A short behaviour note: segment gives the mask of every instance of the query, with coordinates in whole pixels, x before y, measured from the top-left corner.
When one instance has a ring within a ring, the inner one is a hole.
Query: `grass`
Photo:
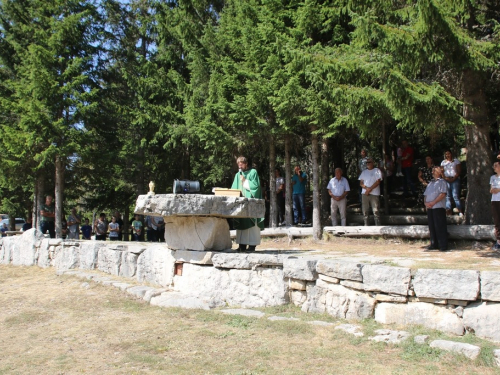
[[[191,374],[436,374],[500,374],[491,353],[495,345],[471,335],[452,337],[420,327],[405,327],[413,335],[428,334],[431,340],[439,338],[472,343],[484,348],[478,360],[471,361],[463,357],[414,343],[412,339],[398,345],[389,345],[368,340],[382,326],[370,319],[358,322],[366,336],[356,337],[335,328],[311,325],[308,321],[317,320],[327,321],[338,325],[346,322],[327,315],[302,313],[299,308],[289,305],[259,309],[267,315],[260,319],[235,315],[227,315],[217,311],[166,309],[155,307],[122,292],[116,288],[103,286],[90,282],[90,288],[83,288],[80,280],[70,276],[54,277],[54,270],[25,267],[0,266],[0,303],[2,310],[0,321],[0,374]],[[299,321],[271,321],[266,318],[273,315],[295,317]]]

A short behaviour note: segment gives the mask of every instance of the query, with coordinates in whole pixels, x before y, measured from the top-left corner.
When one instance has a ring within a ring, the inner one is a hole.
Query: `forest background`
[[[491,139],[498,139],[500,38],[500,3],[495,0],[187,0],[168,1],[152,0],[0,0],[0,210],[14,217],[35,214],[46,193],[56,196],[56,232],[60,234],[62,213],[77,205],[81,212],[122,211],[127,222],[137,195],[147,193],[149,181],[155,181],[157,193],[171,193],[174,179],[200,180],[205,194],[215,186],[229,187],[236,171],[236,157],[245,155],[271,189],[271,226],[276,226],[274,167],[281,167],[287,180],[286,192],[291,192],[290,180],[293,164],[299,163],[308,173],[313,200],[314,238],[321,238],[321,215],[330,211],[326,185],[338,165],[356,180],[356,161],[363,146],[378,160],[403,139],[409,140],[421,158],[429,153],[438,161],[447,147],[457,155],[462,148],[467,149],[467,196],[465,210],[466,224],[491,224],[489,178],[497,147]],[[287,222],[291,222],[291,195],[287,193]]]

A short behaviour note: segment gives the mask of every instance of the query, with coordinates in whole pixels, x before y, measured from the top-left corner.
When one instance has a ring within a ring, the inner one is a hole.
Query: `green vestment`
[[[262,195],[259,177],[257,173],[254,169],[249,169],[241,172],[249,184],[250,190],[245,189],[242,185],[240,178],[240,172],[236,173],[231,189],[237,189],[241,191],[243,196],[247,198],[251,198],[262,199]],[[262,230],[264,229],[264,218],[233,218],[234,229],[244,230],[255,226],[256,222],[258,227]]]

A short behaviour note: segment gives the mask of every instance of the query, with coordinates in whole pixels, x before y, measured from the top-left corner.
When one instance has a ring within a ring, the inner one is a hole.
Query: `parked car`
[[[17,231],[21,230],[25,222],[25,219],[21,218],[15,218],[15,230]],[[10,224],[10,222],[8,218],[4,219],[3,218],[0,222],[0,225],[3,225],[4,222],[10,230],[9,222]]]
[[[8,219],[8,214],[0,214],[0,220],[7,219]]]

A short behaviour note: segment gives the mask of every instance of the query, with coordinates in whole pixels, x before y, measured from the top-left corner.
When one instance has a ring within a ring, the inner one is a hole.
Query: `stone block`
[[[473,331],[476,336],[498,342],[500,342],[500,303],[474,303],[464,308],[463,317],[463,322],[466,329]]]
[[[45,238],[39,243],[38,252],[38,266],[42,268],[47,268],[51,266],[51,261],[52,261],[50,252],[49,239]]]
[[[80,262],[79,247],[75,246],[65,247],[57,246],[54,252],[54,257],[53,262],[55,268],[59,271],[63,271],[71,269],[79,268]]]
[[[340,283],[341,285],[351,289],[360,290],[364,290],[364,284],[361,282],[354,281],[348,280],[341,280]]]
[[[213,264],[212,259],[214,252],[206,251],[199,251],[181,250],[177,250],[173,252],[174,259],[178,262],[198,264],[209,265]]]
[[[317,273],[336,278],[341,279],[357,281],[364,281],[360,270],[364,267],[362,263],[344,260],[320,260],[317,262],[316,269]]]
[[[482,300],[500,302],[500,272],[494,271],[481,271],[480,275],[481,281],[481,296]]]
[[[100,241],[80,241],[80,269],[94,270],[97,266],[98,260],[98,254],[100,249],[106,246],[106,242]]]
[[[376,294],[374,297],[377,301],[382,302],[402,303],[406,303],[408,299],[407,297],[401,296],[393,296],[385,294]]]
[[[377,342],[384,342],[390,344],[398,344],[402,342],[407,340],[411,335],[406,331],[400,331],[385,329],[379,329],[375,330],[376,336],[371,337],[368,339]]]
[[[439,299],[450,299],[472,301],[477,300],[479,293],[479,272],[470,270],[456,270],[434,269],[418,269],[413,280],[413,287],[417,297],[425,297]]]
[[[290,294],[290,302],[294,304],[296,306],[302,306],[305,302],[307,299],[307,295],[306,291],[298,290],[291,290],[289,294]]]
[[[447,300],[431,298],[423,297],[419,297],[414,299],[415,302],[423,302],[436,304],[445,305],[448,303]]]
[[[363,282],[365,290],[370,291],[375,291],[406,296],[407,297],[411,278],[411,273],[409,268],[395,267],[379,265],[365,265],[362,269]]]
[[[453,305],[460,306],[464,307],[468,305],[468,301],[458,300],[452,299],[448,299],[448,304]]]
[[[307,282],[303,280],[294,279],[290,278],[285,278],[285,282],[289,289],[292,290],[299,290],[304,291],[306,290]]]
[[[340,283],[340,279],[333,277],[318,273],[318,278],[326,282],[329,282],[334,284],[338,284]]]
[[[176,261],[172,251],[162,244],[158,244],[147,248],[144,252],[139,255],[137,262],[137,272],[136,274],[138,282],[148,282],[156,285],[167,286],[171,285],[173,281],[175,262]]]
[[[292,257],[284,258],[283,265],[283,272],[285,277],[303,280],[311,281],[316,280],[318,276],[316,270],[317,260],[313,259]]]
[[[170,216],[210,216],[230,218],[238,217],[245,218],[260,218],[265,216],[265,201],[261,199],[253,199],[241,197],[232,197],[208,195],[196,194],[158,194],[154,195],[140,195],[136,202],[135,213],[144,215],[169,217]]]
[[[430,347],[452,352],[463,354],[463,355],[472,360],[476,359],[480,355],[481,348],[477,346],[465,343],[456,342],[445,340],[435,340],[430,343]]]
[[[307,299],[302,308],[302,312],[327,313],[337,318],[357,320],[373,317],[373,313],[376,301],[366,294],[355,291],[338,284],[327,283],[321,280],[317,280],[315,285],[308,285],[307,290]]]
[[[208,310],[215,306],[211,306],[210,302],[200,296],[197,296],[175,292],[169,291],[171,292],[165,292],[158,296],[152,297],[149,304],[162,307],[192,309],[199,309]]]
[[[12,256],[12,265],[32,266],[37,264],[37,256],[38,258],[37,246],[42,240],[44,238],[42,232],[34,228],[25,232],[19,236],[15,236],[11,237],[16,246],[10,247],[13,251]]]
[[[375,312],[375,320],[380,323],[385,324],[410,325],[421,325],[433,329],[457,335],[463,335],[464,331],[462,320],[447,308],[432,304],[420,302],[404,304],[380,303],[376,305]]]
[[[288,296],[282,270],[277,268],[264,268],[258,267],[254,270],[238,269],[223,269],[207,266],[184,263],[182,276],[174,276],[174,289],[185,294],[195,294],[209,298],[211,306],[239,306],[247,308],[283,305],[288,302]]]
[[[218,253],[213,255],[212,260],[214,267],[230,269],[253,269],[258,266],[279,266],[283,264],[282,256],[257,252],[257,253],[246,254],[240,253]]]
[[[137,261],[139,256],[136,254],[130,253],[126,251],[122,251],[121,248],[115,249],[108,247],[102,247],[98,253],[98,257],[97,268],[102,271],[112,275],[127,277],[131,277],[135,276],[137,268]]]
[[[178,250],[193,250],[198,251],[215,250],[217,251],[230,249],[232,244],[229,232],[229,226],[226,219],[211,217],[165,217],[165,240],[168,248]]]

